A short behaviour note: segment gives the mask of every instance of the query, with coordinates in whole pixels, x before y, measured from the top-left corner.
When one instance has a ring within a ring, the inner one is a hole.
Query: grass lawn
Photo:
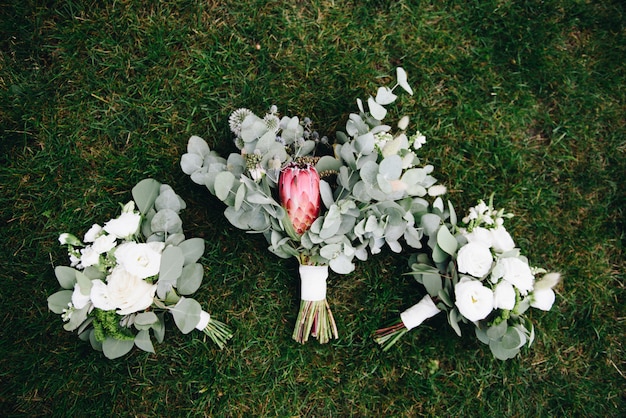
[[[0,410],[4,416],[492,416],[496,417],[619,416],[626,410],[626,315],[624,291],[624,220],[626,164],[626,10],[619,0],[343,1],[78,1],[46,2],[13,0],[0,4],[0,265]],[[536,342],[509,362],[496,361],[468,326],[460,339],[441,316],[410,332],[385,354],[372,339],[372,332],[420,299],[426,291],[407,275],[407,254],[382,253],[344,277],[330,273],[329,298],[341,337],[323,346],[312,340],[302,346],[290,339],[299,301],[296,262],[271,255],[263,238],[235,229],[223,218],[224,205],[182,172],[179,163],[190,135],[199,135],[223,155],[235,151],[228,125],[229,113],[242,106],[261,114],[275,103],[282,114],[310,116],[319,132],[332,138],[356,107],[355,98],[366,98],[380,83],[393,80],[395,66],[404,67],[416,94],[401,97],[402,110],[428,138],[419,158],[433,166],[456,208],[467,208],[495,192],[495,204],[517,215],[507,223],[515,240],[532,263],[564,274],[551,312],[532,311]],[[67,255],[56,239],[62,231],[82,235],[93,224],[118,216],[119,204],[129,200],[131,187],[147,176],[171,185],[188,205],[182,216],[187,235],[206,238],[204,283],[195,296],[209,312],[235,329],[235,336],[221,352],[200,332],[184,335],[172,329],[153,354],[137,350],[113,362],[64,329],[60,317],[48,310],[46,298],[59,289],[53,267],[67,264]]]

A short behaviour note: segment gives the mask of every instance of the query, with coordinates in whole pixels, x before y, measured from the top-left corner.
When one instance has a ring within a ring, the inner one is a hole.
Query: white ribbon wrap
[[[210,314],[204,311],[201,311],[200,316],[200,320],[198,324],[196,325],[196,329],[203,331],[207,326],[210,321]]]
[[[301,282],[301,300],[310,301],[320,301],[326,299],[326,280],[328,276],[328,265],[317,266],[305,265],[299,265],[299,271]]]
[[[434,303],[429,295],[425,295],[419,302],[400,314],[401,319],[408,331],[420,325],[427,319],[437,314],[440,310]]]

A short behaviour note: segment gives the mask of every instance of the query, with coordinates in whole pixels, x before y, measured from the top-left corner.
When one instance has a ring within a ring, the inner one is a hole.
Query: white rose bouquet
[[[560,280],[560,273],[549,273],[542,268],[532,267],[526,257],[522,256],[504,225],[504,219],[514,216],[501,210],[496,211],[493,206],[493,195],[488,204],[481,200],[458,225],[454,207],[449,202],[447,209],[440,198],[434,203],[432,212],[417,215],[428,239],[429,253],[414,254],[410,259],[411,275],[426,288],[427,294],[414,306],[401,313],[400,320],[375,332],[375,339],[386,351],[407,332],[442,311],[447,313],[449,325],[461,336],[460,322],[473,322],[478,339],[489,346],[494,357],[503,360],[515,357],[524,345],[530,346],[534,338],[534,328],[532,323],[524,314],[531,307],[546,311],[550,310],[555,300],[554,288]]]
[[[204,273],[203,266],[198,262],[204,251],[204,240],[200,238],[185,239],[179,214],[186,204],[169,186],[152,179],[144,179],[132,189],[133,200],[124,205],[120,216],[101,225],[95,224],[86,232],[82,241],[72,234],[64,233],[59,236],[60,243],[68,247],[70,266],[57,266],[54,273],[63,289],[47,298],[49,309],[62,317],[66,331],[77,331],[81,339],[90,341],[91,345],[111,359],[123,356],[135,346],[149,352],[154,352],[152,337],[162,343],[165,333],[165,313],[171,314],[177,327],[185,334],[195,329],[202,331],[221,348],[233,334],[226,325],[212,318],[191,295],[200,287]]]
[[[407,135],[408,117],[400,118],[396,129],[382,123],[387,114],[386,107],[398,98],[392,91],[398,86],[412,95],[405,71],[398,67],[396,84],[394,88],[380,87],[375,96],[367,100],[368,112],[362,100],[357,100],[359,113],[350,114],[344,132],[338,132],[332,155],[323,154],[329,139],[316,134],[309,118],[279,116],[275,105],[261,118],[248,109],[238,109],[231,114],[229,124],[239,152],[231,153],[226,160],[210,149],[206,141],[195,135],[189,139],[187,153],[181,157],[181,168],[196,183],[207,187],[210,192],[226,204],[225,216],[235,227],[251,232],[264,234],[271,252],[282,258],[296,257],[300,265],[301,303],[293,338],[303,344],[313,335],[321,344],[339,336],[326,296],[326,283],[329,268],[339,274],[349,274],[355,269],[355,259],[363,261],[371,254],[378,254],[386,244],[392,251],[402,251],[401,241],[414,248],[420,248],[422,235],[411,214],[418,210],[426,210],[430,203],[423,197],[445,193],[445,189],[431,176],[432,166],[422,166],[415,152],[426,140],[419,132]]]

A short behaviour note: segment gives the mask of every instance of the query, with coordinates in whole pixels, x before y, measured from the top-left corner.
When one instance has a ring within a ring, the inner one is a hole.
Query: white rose
[[[516,296],[514,288],[512,284],[502,279],[495,287],[493,291],[494,291],[494,307],[498,309],[512,310],[515,306],[516,300]]]
[[[470,274],[475,277],[481,278],[487,274],[491,268],[493,261],[494,260],[488,246],[478,242],[471,242],[461,247],[457,254],[458,272]]]
[[[94,242],[95,240],[99,235],[102,231],[102,227],[101,226],[97,224],[93,224],[89,230],[85,233],[84,237],[84,241],[87,242]]]
[[[115,247],[117,238],[113,235],[105,235],[100,236],[93,241],[92,247],[94,251],[95,251],[99,254],[105,253],[109,251]]]
[[[492,279],[496,279],[501,277],[513,285],[524,295],[533,289],[534,277],[528,264],[520,259],[513,257],[506,257],[504,258],[500,258],[494,268]]]
[[[152,304],[157,287],[132,274],[120,267],[116,267],[107,278],[107,283],[94,279],[90,296],[95,307],[104,310],[108,310],[117,309],[117,314],[124,315],[144,310]]]
[[[419,302],[400,314],[401,319],[406,328],[410,330],[418,326],[427,319],[430,318],[440,312],[440,310],[434,303],[429,295],[425,295]]]
[[[114,253],[118,264],[132,274],[142,279],[157,275],[159,272],[162,252],[165,244],[162,242],[138,243],[130,242],[119,245]]]
[[[493,243],[493,236],[490,230],[482,227],[477,227],[472,229],[472,232],[466,233],[464,235],[469,242],[475,242],[480,243],[488,247],[492,247]]]
[[[128,212],[123,212],[119,217],[106,222],[103,228],[107,233],[114,235],[118,238],[126,238],[133,235],[138,231],[141,221],[141,214],[130,211]]]
[[[500,226],[491,230],[490,230],[492,237],[492,246],[496,252],[506,252],[511,250],[515,248],[515,244],[511,236],[504,226]]]
[[[492,290],[484,286],[480,281],[464,276],[455,286],[455,294],[456,298],[455,303],[460,312],[464,317],[473,322],[481,320],[487,317],[493,309],[494,296]]]

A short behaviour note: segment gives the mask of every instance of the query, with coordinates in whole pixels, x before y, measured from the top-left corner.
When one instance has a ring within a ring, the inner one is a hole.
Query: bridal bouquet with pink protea
[[[271,252],[282,258],[294,257],[298,260],[301,283],[301,304],[293,335],[296,342],[305,343],[311,335],[323,344],[338,336],[337,327],[326,297],[328,269],[342,275],[354,272],[356,260],[364,261],[387,246],[394,252],[401,252],[403,244],[413,248],[421,248],[422,230],[415,222],[413,214],[428,211],[428,197],[442,194],[446,191],[431,174],[434,168],[430,165],[422,166],[416,152],[426,140],[420,132],[408,133],[409,117],[401,117],[394,127],[383,123],[388,111],[385,107],[397,100],[393,90],[399,86],[409,94],[413,94],[404,69],[397,68],[397,82],[393,88],[379,87],[375,96],[370,96],[365,103],[357,98],[359,112],[350,114],[343,133],[338,131],[333,145],[312,129],[312,122],[307,118],[280,116],[275,105],[261,118],[245,107],[234,111],[228,120],[238,151],[224,158],[211,150],[204,139],[194,135],[189,139],[187,151],[181,158],[181,168],[195,183],[203,185],[226,205],[224,214],[231,224],[243,230],[264,234]]]

